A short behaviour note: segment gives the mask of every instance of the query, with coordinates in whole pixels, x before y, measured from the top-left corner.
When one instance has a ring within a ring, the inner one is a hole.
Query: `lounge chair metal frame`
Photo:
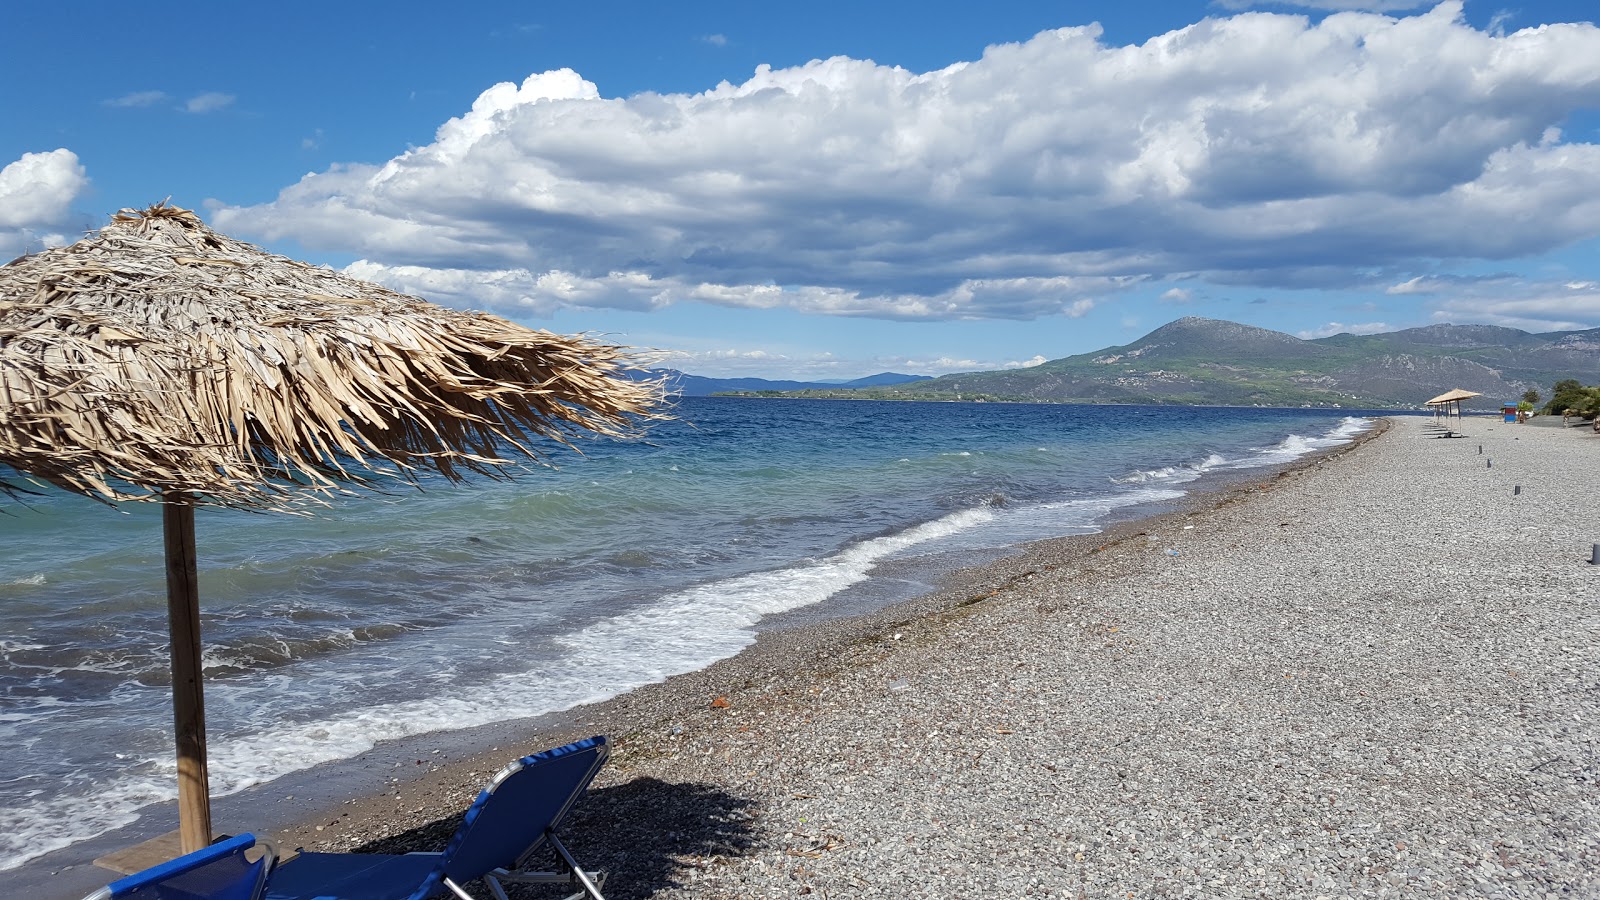
[[[580,884],[583,889],[562,900],[579,900],[587,895],[596,900],[605,900],[601,894],[607,872],[587,873],[578,866],[577,862],[553,832],[547,832],[545,839],[562,859],[567,868],[567,872],[527,872],[520,868],[527,863],[519,859],[517,870],[496,869],[484,875],[483,880],[497,900],[510,900],[500,882],[539,884]],[[477,900],[445,878],[445,885],[462,900]]]
[[[476,900],[462,885],[480,878],[496,900],[508,900],[502,882],[573,884],[582,888],[567,900],[585,897],[601,900],[605,874],[585,872],[555,833],[603,765],[610,752],[602,735],[518,759],[500,771],[467,810],[463,821],[442,852],[401,854],[305,853],[281,866],[266,888],[268,900],[423,900],[448,894],[464,900]],[[561,859],[566,872],[526,872],[532,857],[547,844]]]

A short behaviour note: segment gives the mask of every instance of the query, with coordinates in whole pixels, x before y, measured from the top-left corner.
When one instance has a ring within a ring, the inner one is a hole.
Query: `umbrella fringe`
[[[651,422],[665,419],[663,383],[627,377],[636,362],[628,349],[584,336],[568,337],[526,328],[489,314],[446,309],[333,271],[277,256],[209,230],[191,211],[163,205],[140,211],[122,211],[93,238],[0,266],[0,462],[43,481],[108,503],[158,500],[169,491],[192,493],[198,503],[289,512],[340,494],[400,481],[417,487],[427,471],[456,482],[471,474],[504,479],[547,457],[533,437],[573,450],[578,434],[637,438]]]

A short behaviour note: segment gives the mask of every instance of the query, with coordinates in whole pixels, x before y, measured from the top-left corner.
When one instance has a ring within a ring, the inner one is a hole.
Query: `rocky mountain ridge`
[[[1466,406],[1493,409],[1531,389],[1547,394],[1558,379],[1575,378],[1587,384],[1600,383],[1600,329],[1536,334],[1499,326],[1441,324],[1371,335],[1345,334],[1310,340],[1267,329],[1220,320],[1188,316],[1165,325],[1129,344],[1057,359],[1025,369],[954,374],[916,383],[847,390],[834,388],[800,391],[792,396],[898,399],[949,399],[1051,402],[1409,408],[1454,387],[1480,392],[1484,397]]]

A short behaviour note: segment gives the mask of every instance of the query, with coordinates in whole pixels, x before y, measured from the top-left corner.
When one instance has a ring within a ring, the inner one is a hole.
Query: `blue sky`
[[[19,5],[7,11],[8,52],[0,61],[0,258],[72,241],[122,208],[173,198],[229,234],[450,305],[486,309],[535,327],[597,333],[664,352],[661,363],[699,374],[841,380],[887,370],[925,374],[1019,366],[1127,342],[1180,315],[1213,316],[1311,337],[1449,322],[1502,324],[1534,331],[1600,327],[1600,37],[1593,0],[1423,3],[1383,0],[921,3],[693,4],[364,3]]]

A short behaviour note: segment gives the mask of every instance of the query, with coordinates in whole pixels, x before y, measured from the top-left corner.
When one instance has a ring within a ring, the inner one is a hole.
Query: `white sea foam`
[[[316,764],[353,757],[386,740],[540,715],[604,699],[731,656],[755,640],[754,626],[766,615],[818,603],[868,578],[874,564],[893,553],[989,522],[996,514],[986,506],[955,513],[898,533],[857,543],[831,556],[780,569],[721,580],[669,594],[646,607],[605,619],[557,641],[567,652],[555,659],[535,658],[530,668],[500,675],[459,695],[420,697],[351,710],[334,719],[278,726],[266,732],[213,744],[209,764],[213,795],[222,796]],[[135,821],[142,806],[175,797],[174,762],[164,757],[135,761],[124,768],[140,775],[106,777],[89,797],[63,797],[0,810],[0,870],[11,869],[41,855]]]
[[[593,613],[562,638],[538,637],[539,652],[507,653],[508,631],[480,618],[462,624],[478,636],[462,645],[460,634],[436,635],[400,648],[401,664],[380,662],[394,647],[364,641],[322,663],[317,659],[207,684],[213,710],[256,710],[257,724],[230,723],[212,742],[211,771],[215,793],[226,794],[315,764],[358,756],[380,741],[546,713],[605,698],[725,658],[752,642],[761,617],[820,602],[868,579],[875,565],[892,555],[1003,545],[1094,529],[1097,521],[1118,508],[1182,497],[1180,485],[1218,467],[1269,465],[1351,437],[1371,423],[1348,419],[1320,438],[1295,438],[1231,461],[1215,455],[1193,463],[1142,473],[1102,496],[1043,503],[1018,502],[966,510],[901,532],[853,544],[838,553],[666,593],[647,605],[595,620]],[[127,758],[76,770],[70,778],[54,776],[47,791],[11,791],[0,811],[0,871],[32,858],[134,821],[143,805],[173,798],[172,764],[164,747],[141,751],[119,746]],[[429,664],[477,654],[523,668],[502,674],[459,679],[450,664]],[[148,701],[152,686],[129,681],[99,701],[119,711]],[[415,687],[403,703],[372,702],[371,686],[400,681]],[[38,564],[11,570],[0,586],[45,584]],[[961,470],[1003,456],[976,449],[939,455],[970,458],[944,464]],[[130,675],[126,660],[107,657],[78,664],[83,670]],[[243,651],[208,648],[208,663],[249,668]],[[26,739],[31,722],[0,723],[1,743]],[[317,700],[304,715],[322,718],[294,723],[297,701],[313,692]],[[516,612],[526,620],[531,603]],[[915,460],[929,459],[918,447]]]
[[[1313,439],[1298,435],[1290,435],[1277,445],[1258,449],[1258,455],[1262,461],[1276,461],[1280,459],[1291,460],[1312,452],[1317,449],[1318,442]]]
[[[1371,428],[1372,420],[1347,416],[1339,425],[1320,436],[1313,437],[1291,434],[1278,444],[1267,448],[1258,448],[1256,459],[1247,459],[1242,467],[1247,467],[1278,464],[1290,461],[1314,452],[1350,442],[1357,435]]]
[[[1138,485],[1154,483],[1184,483],[1196,480],[1208,472],[1218,468],[1228,466],[1230,461],[1216,454],[1212,454],[1197,463],[1168,466],[1149,470],[1140,470],[1125,476],[1111,479],[1114,484]]]
[[[55,790],[27,793],[24,805],[0,807],[0,871],[17,868],[30,860],[137,821],[141,807],[173,798],[177,793],[170,775],[119,777],[110,790],[95,790],[80,794]]]
[[[1373,428],[1373,422],[1370,418],[1358,417],[1345,417],[1337,427],[1328,433],[1327,437],[1343,442],[1348,442],[1358,435]]]
[[[1134,505],[1178,499],[1185,496],[1185,492],[1180,490],[1153,488],[1143,488],[1124,493],[1084,498],[1041,504],[1041,508],[1056,510],[1068,509],[1089,513],[1095,520],[1114,510]]]
[[[950,540],[961,549],[1000,548],[1048,538],[1094,533],[1100,530],[1100,523],[1117,510],[1182,498],[1186,492],[1175,488],[1158,486],[1138,486],[1114,493],[1049,502],[1010,505],[999,511],[994,520]]]
[[[1256,449],[1248,455],[1230,459],[1214,453],[1198,462],[1137,471],[1110,480],[1116,484],[1184,483],[1196,480],[1209,472],[1226,469],[1245,469],[1284,464],[1316,451],[1347,443],[1372,426],[1370,418],[1346,417],[1338,425],[1321,436],[1313,437],[1291,434],[1275,445]]]
[[[874,564],[895,553],[979,526],[996,518],[993,509],[986,506],[961,511],[898,533],[858,543],[828,558],[770,572],[758,572],[678,592],[644,609],[604,621],[567,640],[576,660],[603,670],[614,665],[617,658],[636,653],[667,663],[675,671],[689,671],[737,652],[755,640],[754,627],[761,617],[818,603],[867,579]]]

